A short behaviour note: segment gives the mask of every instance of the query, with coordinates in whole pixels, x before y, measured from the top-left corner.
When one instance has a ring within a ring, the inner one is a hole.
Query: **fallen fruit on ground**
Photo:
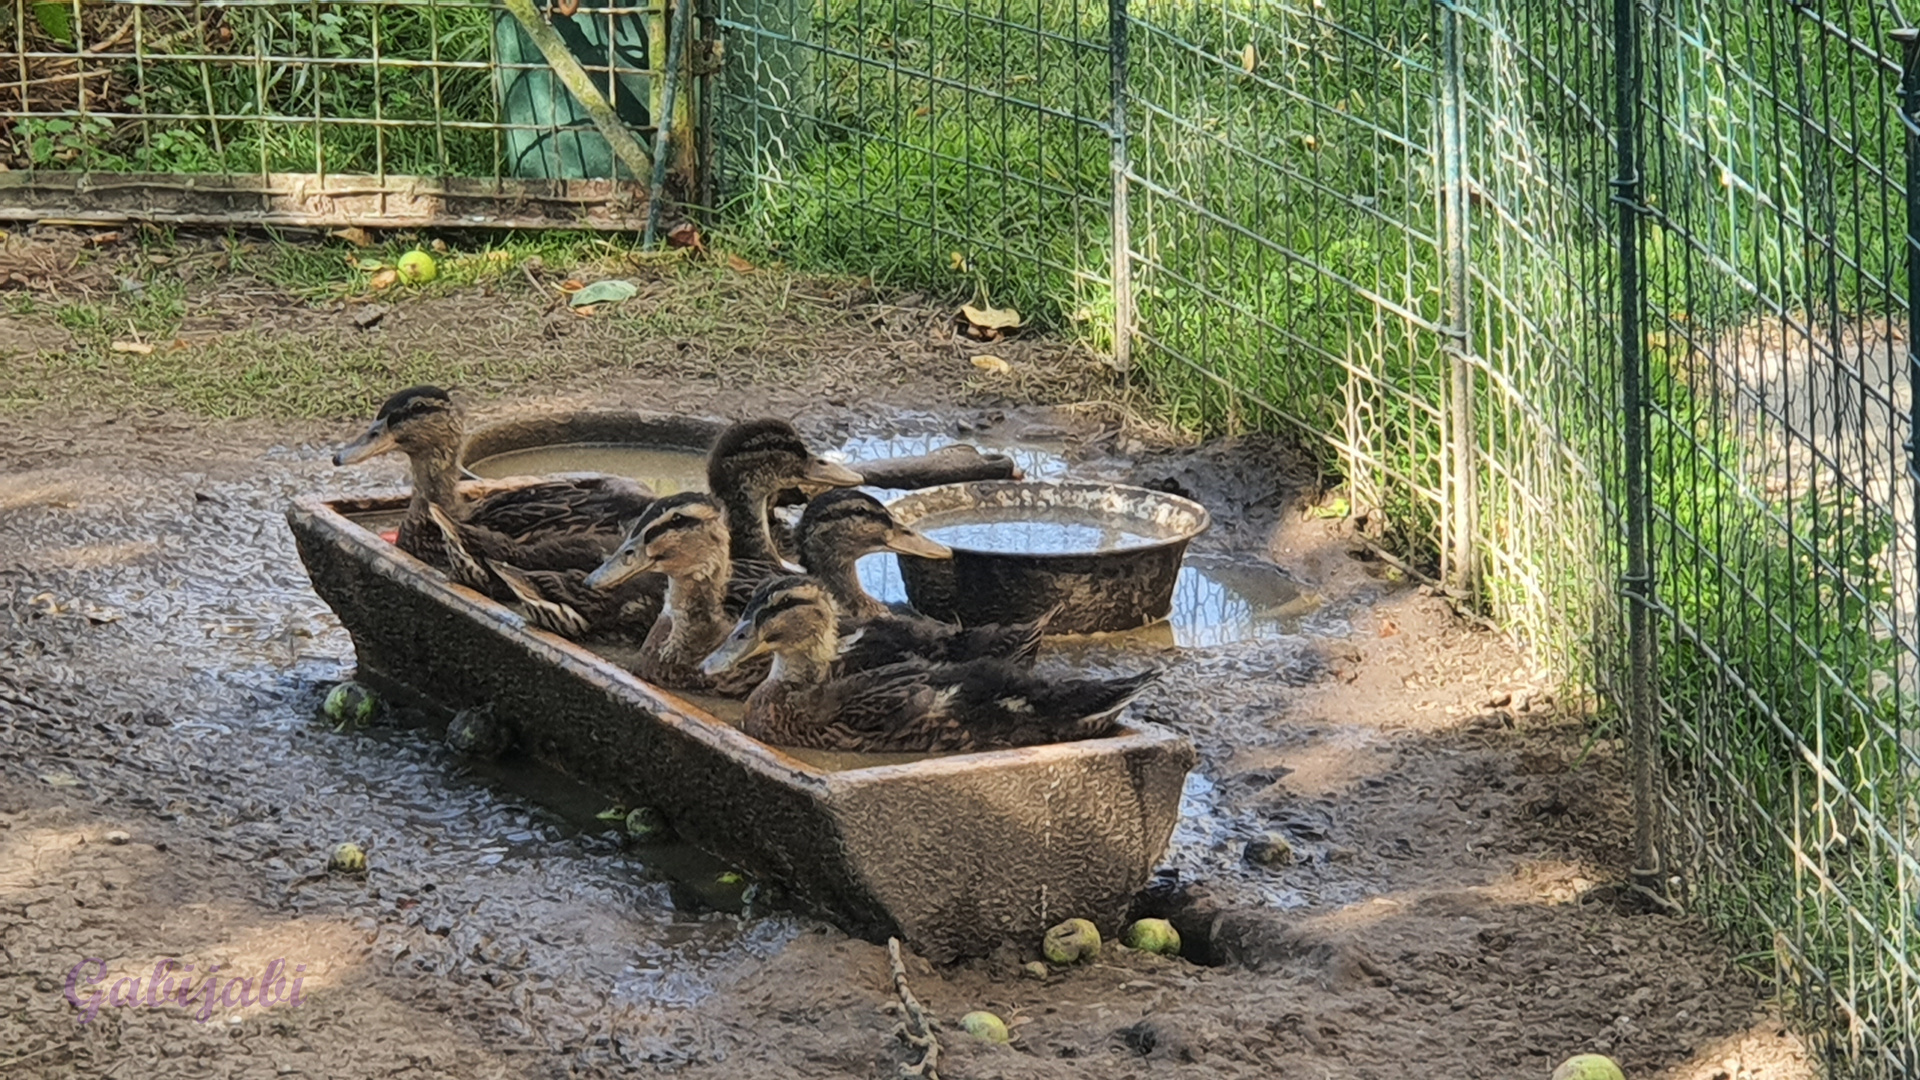
[[[984,1011],[975,1011],[965,1014],[961,1019],[961,1026],[970,1035],[989,1042],[1008,1043],[1010,1038],[1006,1025],[996,1014]]]
[[[1043,941],[1043,953],[1048,961],[1058,964],[1070,964],[1093,959],[1099,955],[1101,942],[1099,931],[1090,921],[1083,919],[1070,919],[1048,930]]]
[[[345,681],[333,687],[329,692],[324,702],[323,711],[327,718],[338,724],[364,725],[370,722],[377,713],[379,702],[372,690],[357,682]]]
[[[1167,920],[1154,918],[1143,918],[1129,925],[1123,933],[1122,942],[1129,948],[1171,956],[1178,955],[1181,947],[1181,939],[1176,929]]]
[[[1568,1058],[1553,1071],[1552,1080],[1624,1080],[1623,1073],[1616,1063],[1604,1055],[1584,1054]]]
[[[356,843],[344,842],[334,846],[329,856],[328,870],[342,873],[361,873],[367,869],[367,859],[363,850]]]
[[[397,260],[396,270],[401,280],[409,284],[422,284],[433,281],[437,276],[437,265],[431,255],[424,251],[414,250],[404,254]]]

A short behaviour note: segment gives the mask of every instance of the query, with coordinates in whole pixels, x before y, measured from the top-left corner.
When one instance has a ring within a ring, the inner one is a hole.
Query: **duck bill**
[[[700,669],[703,674],[713,676],[729,670],[742,663],[767,651],[767,645],[756,637],[735,636],[729,638],[720,648],[706,658]]]
[[[829,487],[847,487],[858,486],[863,483],[863,477],[858,473],[842,465],[823,459],[816,458],[810,463],[805,475],[801,478],[803,484],[817,484]]]
[[[910,529],[900,528],[890,533],[886,542],[886,548],[899,553],[931,559],[950,559],[953,555],[952,549]]]
[[[336,451],[333,462],[337,467],[355,464],[394,450],[398,445],[385,420],[377,420],[359,437]]]
[[[638,554],[632,562],[624,562],[621,557],[622,553],[616,553],[587,576],[584,584],[589,588],[602,590],[612,588],[651,568],[652,562],[644,553]]]

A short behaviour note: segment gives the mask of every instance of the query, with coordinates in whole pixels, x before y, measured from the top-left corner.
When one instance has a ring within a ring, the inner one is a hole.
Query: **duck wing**
[[[1117,715],[1159,674],[1154,671],[1119,679],[1044,680],[1004,660],[982,659],[953,665],[911,661],[848,673],[822,686],[805,706],[816,720],[820,748],[884,752],[968,752],[1078,740],[1112,733]]]
[[[660,616],[664,602],[665,578],[656,574],[642,574],[611,589],[595,589],[585,585],[585,574],[578,571],[529,570],[498,561],[488,561],[486,565],[507,587],[530,623],[575,641],[598,633],[637,637],[645,636]]]
[[[1033,666],[1047,623],[1061,610],[1057,606],[1037,619],[1026,623],[964,627],[921,617],[906,618],[890,615],[864,619],[844,619],[840,622],[843,645],[838,661],[843,670],[859,670],[915,658],[944,663],[958,663],[980,659],[1002,659],[1025,669]]]
[[[558,533],[619,533],[623,524],[643,514],[656,497],[649,487],[633,479],[611,476],[594,476],[540,482],[502,491],[467,505],[463,517],[467,523],[500,534],[513,543],[525,543]]]

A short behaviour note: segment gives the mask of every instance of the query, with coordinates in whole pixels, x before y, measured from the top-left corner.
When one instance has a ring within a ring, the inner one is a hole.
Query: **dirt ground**
[[[561,807],[512,775],[478,774],[409,728],[338,732],[313,717],[326,686],[352,673],[352,643],[308,586],[282,517],[296,493],[359,491],[400,481],[400,462],[336,471],[328,457],[354,418],[214,420],[220,410],[58,323],[46,279],[0,277],[40,301],[0,320],[0,351],[39,382],[11,389],[0,436],[0,1076],[212,1077],[893,1077],[912,1056],[897,1037],[886,951],[799,915],[740,916],[692,909],[662,871],[592,820],[592,797]],[[334,372],[346,401],[443,364],[481,408],[579,399],[721,416],[788,415],[821,447],[910,431],[1060,443],[1086,469],[1191,492],[1223,523],[1206,544],[1270,558],[1316,601],[1296,633],[1178,653],[1139,711],[1192,737],[1202,753],[1172,849],[1141,909],[1170,912],[1209,964],[1109,949],[1097,963],[1032,979],[1015,952],[940,969],[909,958],[911,989],[942,1024],[946,1077],[1401,1076],[1411,1068],[1440,1075],[1543,1078],[1567,1054],[1607,1052],[1634,1078],[1810,1077],[1813,1071],[1752,980],[1696,918],[1643,913],[1619,895],[1630,825],[1618,745],[1601,740],[1517,652],[1379,562],[1354,556],[1350,522],[1304,514],[1307,480],[1292,454],[1262,439],[1184,448],[1130,422],[1092,358],[1047,341],[997,344],[1016,371],[995,383],[944,330],[946,311],[852,287],[780,309],[714,276],[698,303],[772,321],[736,347],[560,314],[536,281],[402,301],[370,332],[354,320],[365,298],[319,308],[212,270],[189,290],[198,350],[243,332],[249,349],[360,357]],[[278,961],[301,979],[298,1003],[115,1006],[111,987],[166,960],[253,979]],[[971,1041],[954,1026],[962,1013],[984,1007],[1010,1021],[1010,1048]],[[341,839],[365,844],[373,867],[364,879],[325,875],[326,851]],[[1292,859],[1262,866],[1247,856],[1278,839]],[[1094,648],[1075,662],[1122,666],[1126,654]]]

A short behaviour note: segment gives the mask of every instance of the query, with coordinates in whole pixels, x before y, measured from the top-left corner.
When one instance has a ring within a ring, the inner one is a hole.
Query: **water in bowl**
[[[1048,554],[1114,551],[1162,543],[1166,539],[1125,528],[1112,517],[1090,509],[1066,507],[1012,510],[983,507],[940,512],[921,517],[913,523],[915,528],[937,542],[959,549],[1010,554]],[[1009,512],[1016,512],[1021,516],[1009,518]]]
[[[597,472],[640,480],[661,495],[706,490],[706,453],[686,448],[619,443],[559,443],[503,452],[467,464],[468,471],[487,480],[513,476],[537,476],[568,472]]]

